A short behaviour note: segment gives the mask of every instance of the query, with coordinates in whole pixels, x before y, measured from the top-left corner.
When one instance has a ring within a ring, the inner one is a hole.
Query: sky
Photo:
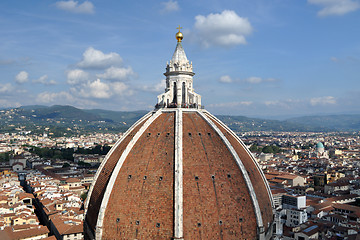
[[[166,64],[171,58],[176,46],[176,28],[181,25],[184,36],[182,44],[189,60],[193,62],[195,91],[202,96],[202,102],[206,109],[214,114],[238,115],[279,119],[294,116],[329,114],[360,113],[360,0],[243,0],[151,1],[145,0],[131,1],[109,0],[68,1],[36,0],[0,0],[0,108],[16,107],[28,105],[70,105],[84,109],[104,109],[120,111],[151,110],[156,103],[158,95],[165,91],[164,75]]]

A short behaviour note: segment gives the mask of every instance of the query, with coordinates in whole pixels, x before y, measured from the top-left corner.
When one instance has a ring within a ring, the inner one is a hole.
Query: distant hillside
[[[30,110],[44,108],[48,108],[48,106],[40,105],[30,105],[26,106],[21,106],[20,109]]]
[[[39,106],[35,106],[32,108],[21,108],[24,110],[23,113],[24,116],[32,116],[33,118],[40,119],[47,119],[68,120],[77,120],[96,121],[100,121],[105,120],[98,115],[91,113],[86,112],[80,109],[71,106],[67,106],[55,105],[54,106],[48,107]]]
[[[18,108],[0,110],[0,132],[31,131],[37,133],[42,133],[46,131],[52,132],[56,136],[61,136],[69,134],[78,134],[86,132],[124,132],[148,111],[113,111],[98,109],[86,110],[80,109],[70,106],[55,105],[50,107],[37,105],[32,106],[26,106]],[[353,115],[312,116],[292,118],[284,121],[255,118],[250,118],[243,116],[236,116],[220,115],[217,117],[235,131],[298,131],[302,132],[311,131],[360,131],[360,115]]]
[[[134,123],[148,112],[148,111],[141,110],[143,111],[114,111],[98,109],[94,109],[90,110],[83,110],[83,111],[97,115],[103,118],[103,119],[107,119],[116,122],[124,122],[128,125],[132,125]]]
[[[123,132],[137,120],[141,116],[141,112],[115,112],[103,110],[84,110],[69,106],[54,105],[49,107],[35,105],[9,109],[4,109],[0,111],[0,133],[8,132],[29,131],[40,134],[48,132],[55,136],[71,135],[92,132]]]
[[[304,132],[309,131],[330,131],[331,129],[323,127],[320,128],[311,126],[304,123],[289,122],[285,121],[250,118],[242,116],[232,116],[220,115],[216,116],[227,125],[234,131],[291,131],[289,132],[296,131]]]
[[[286,122],[300,124],[304,124],[309,125],[315,128],[325,128],[334,130],[339,131],[359,131],[360,129],[360,114],[344,114],[340,115],[336,115],[318,116],[309,116],[299,117],[293,118],[286,120]]]

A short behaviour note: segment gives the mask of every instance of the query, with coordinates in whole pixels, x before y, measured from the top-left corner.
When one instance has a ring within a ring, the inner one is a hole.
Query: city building
[[[7,227],[2,231],[0,231],[0,239],[3,240],[15,240],[26,239],[31,240],[44,239],[48,237],[49,231],[47,227],[46,226],[36,225],[31,226],[27,225],[20,225],[19,227],[15,227],[15,226],[11,227]]]
[[[259,239],[270,239],[273,232],[273,203],[271,193],[265,177],[255,159],[242,141],[223,123],[203,108],[200,95],[193,91],[193,69],[187,58],[181,42],[183,37],[180,30],[176,35],[178,42],[172,58],[166,67],[166,89],[164,94],[159,95],[155,110],[148,113],[132,126],[114,146],[102,162],[96,174],[85,205],[84,239]]]
[[[315,150],[310,152],[309,157],[321,158],[325,158],[328,159],[329,157],[328,151],[325,151],[325,147],[324,147],[323,143],[319,142],[316,145],[316,146]]]
[[[286,215],[286,226],[291,227],[295,227],[301,224],[306,222],[308,218],[307,219],[306,204],[306,196],[288,195],[284,195],[283,198],[282,208],[285,209]]]

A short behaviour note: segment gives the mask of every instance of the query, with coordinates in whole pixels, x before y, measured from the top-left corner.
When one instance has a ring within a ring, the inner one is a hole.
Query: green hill
[[[103,118],[104,119],[110,120],[114,122],[120,122],[128,124],[126,125],[131,125],[147,113],[147,111],[114,111],[98,109],[94,109],[90,110],[83,110],[83,111],[97,115]]]
[[[315,116],[308,116],[293,118],[286,120],[286,122],[300,124],[305,124],[313,127],[314,128],[320,128],[318,129],[325,128],[330,129],[338,131],[359,131],[360,129],[360,114],[343,114],[341,115],[337,115]]]
[[[222,121],[234,131],[291,131],[289,132],[296,131],[302,132],[311,131],[328,131],[332,129],[322,127],[320,128],[309,125],[303,123],[289,122],[285,121],[273,120],[254,118],[250,118],[242,116],[233,116],[219,115],[218,118]]]
[[[31,109],[28,109],[27,113],[34,117],[34,118],[41,119],[52,119],[65,120],[63,119],[70,120],[74,120],[95,121],[100,121],[105,120],[98,115],[84,111],[80,109],[71,106],[67,106],[55,105],[54,106],[48,107],[43,108],[43,107]]]
[[[0,133],[7,132],[30,131],[34,133],[43,133],[47,128],[57,136],[61,136],[69,134],[79,134],[87,132],[123,132],[145,114],[148,111],[114,111],[99,109],[84,110],[71,106],[54,105],[49,107],[38,105],[8,109],[4,109],[0,111]],[[312,131],[360,131],[360,114],[346,115],[311,116],[292,118],[284,121],[255,118],[251,118],[243,116],[236,116],[222,115],[216,116],[232,129],[237,132],[246,131],[297,131],[301,132]]]

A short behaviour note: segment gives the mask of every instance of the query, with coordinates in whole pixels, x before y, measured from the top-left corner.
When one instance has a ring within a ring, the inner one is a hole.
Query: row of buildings
[[[249,133],[244,140],[248,147],[255,143],[260,147],[271,145],[279,146],[282,151],[278,153],[254,153],[265,173],[266,178],[270,185],[276,207],[275,222],[275,234],[277,239],[355,239],[360,230],[359,207],[355,206],[360,196],[359,174],[360,170],[359,137],[352,135],[347,136],[315,133],[304,137],[304,133],[284,133],[264,134],[260,136],[254,136]],[[18,170],[18,174],[7,172],[3,170],[4,182],[2,186],[5,196],[1,197],[2,206],[0,219],[4,219],[1,234],[25,234],[25,229],[30,232],[45,232],[42,237],[52,236],[61,239],[78,239],[82,238],[83,211],[81,210],[82,202],[80,195],[88,190],[94,174],[86,174],[93,169],[80,168],[78,162],[100,163],[103,156],[85,155],[75,155],[75,162],[58,159],[59,160],[42,159],[28,152],[19,145],[21,154],[11,158],[12,170]],[[24,185],[29,193],[26,193],[20,185],[19,176],[26,174],[27,185]],[[23,162],[23,169],[14,169],[17,162]],[[318,144],[321,140],[325,144]],[[64,167],[65,162],[70,165]],[[44,223],[47,228],[42,227]]]
[[[86,197],[87,190],[94,175],[88,174],[81,178],[62,178],[58,176],[53,177],[46,174],[50,172],[42,168],[41,169],[27,170],[26,176],[26,180],[19,181],[19,174],[8,170],[2,171],[0,177],[1,190],[0,195],[0,239],[8,240],[21,239],[62,239],[77,240],[83,238],[83,221],[84,217],[83,202]]]
[[[283,151],[276,153],[254,153],[263,169],[271,189],[276,209],[275,214],[275,239],[295,239],[299,240],[312,239],[358,239],[360,231],[360,141],[358,135],[349,134],[339,135],[317,134],[304,138],[302,133],[287,134],[279,132],[277,137],[267,134],[255,137],[250,135],[245,141],[254,143],[255,138],[260,147],[274,144],[280,147]],[[325,144],[319,143],[322,140]]]

